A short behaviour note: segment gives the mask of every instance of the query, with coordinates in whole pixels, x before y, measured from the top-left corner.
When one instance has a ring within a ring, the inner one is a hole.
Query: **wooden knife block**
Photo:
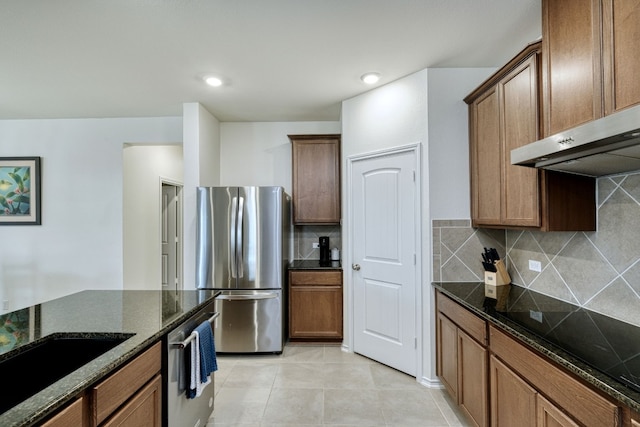
[[[485,296],[491,298],[497,298],[498,291],[497,287],[508,285],[512,282],[509,274],[506,269],[503,260],[497,260],[494,265],[495,265],[497,271],[493,272],[485,271],[484,281],[485,285]]]

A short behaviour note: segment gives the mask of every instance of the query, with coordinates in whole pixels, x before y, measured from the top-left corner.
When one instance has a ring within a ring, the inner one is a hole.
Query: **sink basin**
[[[0,377],[4,386],[3,396],[0,400],[0,414],[3,413],[67,375],[131,337],[134,334],[103,334],[90,336],[75,334],[55,334],[11,357],[0,361]]]

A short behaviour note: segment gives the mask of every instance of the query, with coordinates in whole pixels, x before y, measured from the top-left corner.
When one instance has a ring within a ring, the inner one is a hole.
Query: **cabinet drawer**
[[[162,423],[161,390],[162,386],[161,375],[157,375],[154,380],[133,396],[129,402],[106,422],[103,427],[134,426],[160,426]]]
[[[161,343],[159,342],[144,352],[108,378],[93,388],[93,400],[94,404],[93,413],[93,417],[96,425],[103,421],[117,408],[134,394],[161,370]]]
[[[83,413],[84,409],[84,398],[80,397],[57,414],[47,421],[40,427],[57,427],[80,426],[84,426],[84,417]]]
[[[620,408],[610,401],[601,396],[587,386],[542,357],[494,327],[490,325],[490,348],[492,352],[556,405],[564,409],[574,418],[585,425],[612,426],[620,426]]]
[[[436,298],[437,310],[446,316],[455,323],[470,336],[481,344],[486,345],[487,341],[487,333],[486,322],[446,296],[439,292],[436,292]]]
[[[290,271],[290,285],[294,286],[297,285],[342,285],[342,271]]]

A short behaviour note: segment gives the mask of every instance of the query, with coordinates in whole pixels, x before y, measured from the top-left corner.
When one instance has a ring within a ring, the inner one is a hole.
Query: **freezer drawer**
[[[215,323],[214,334],[217,353],[254,353],[259,352],[282,353],[284,343],[284,318],[282,290],[239,290],[237,291],[224,291],[216,300],[216,312],[220,314]]]

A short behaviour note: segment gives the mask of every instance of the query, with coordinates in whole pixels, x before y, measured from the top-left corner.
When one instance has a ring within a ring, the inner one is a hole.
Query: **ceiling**
[[[499,67],[541,34],[540,0],[109,0],[0,0],[0,119],[143,117],[181,116],[183,103],[198,102],[221,121],[339,121],[341,101],[372,89],[359,80],[366,71],[377,71],[383,76],[374,88],[428,67]],[[210,88],[202,82],[203,75],[216,74],[226,82],[221,88]]]

